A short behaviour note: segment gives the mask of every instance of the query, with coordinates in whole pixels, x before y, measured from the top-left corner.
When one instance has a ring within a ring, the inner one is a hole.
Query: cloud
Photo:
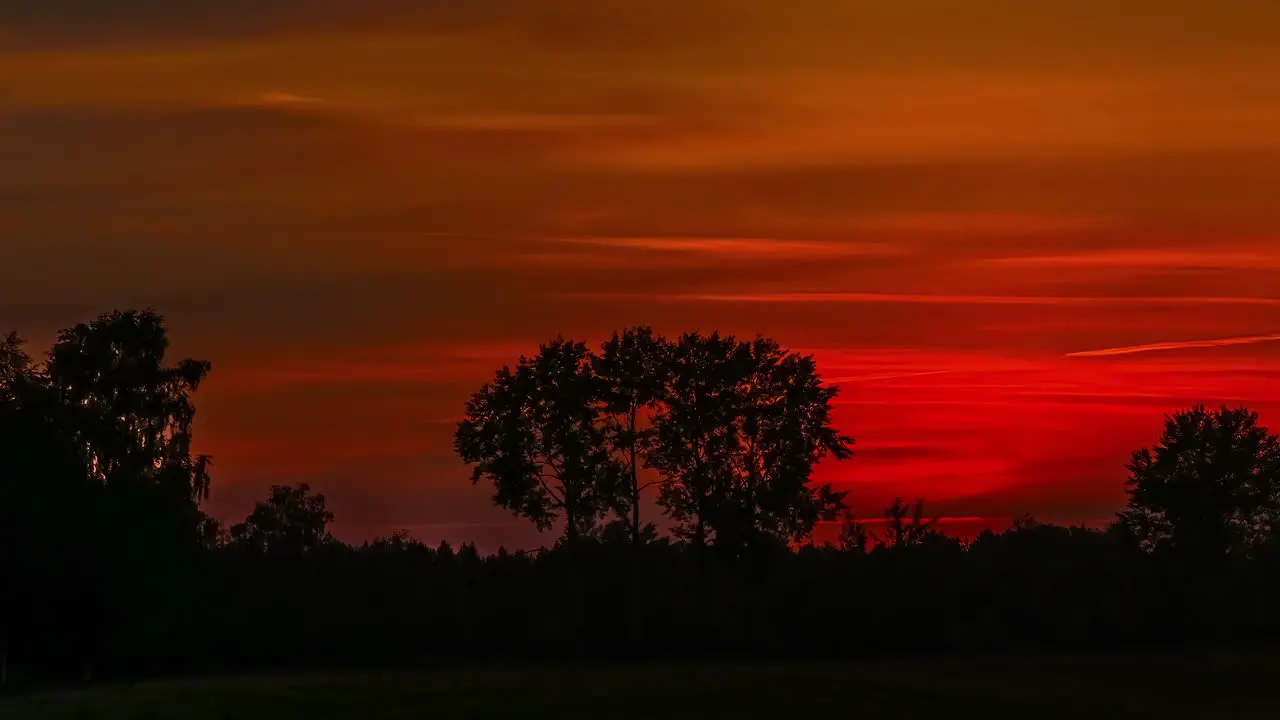
[[[1005,267],[1045,269],[1100,269],[1113,268],[1140,269],[1147,268],[1170,269],[1269,270],[1280,269],[1280,252],[1246,252],[1198,251],[1153,248],[1149,249],[1124,249],[1053,255],[1038,255],[984,259],[981,263]]]
[[[577,131],[587,129],[612,128],[650,128],[660,124],[660,119],[653,116],[638,114],[586,113],[570,114],[546,112],[542,113],[529,112],[523,113],[488,114],[446,114],[421,117],[415,122],[419,127],[449,130],[521,131]]]
[[[903,250],[887,243],[786,240],[758,238],[662,238],[611,237],[607,238],[553,238],[550,242],[611,250],[632,250],[649,252],[715,256],[729,258],[778,260],[783,259],[816,260],[853,257],[902,255]]]
[[[1102,216],[1019,212],[986,213],[980,212],[957,212],[951,213],[922,212],[907,214],[871,215],[849,219],[850,229],[901,234],[959,235],[968,237],[985,235],[1014,236],[1031,236],[1074,233],[1113,228],[1124,223],[1121,219]]]
[[[564,293],[563,297],[593,297],[599,299],[628,299],[667,302],[741,303],[746,304],[790,304],[805,303],[834,304],[914,304],[939,305],[1040,306],[1091,306],[1124,305],[1185,306],[1204,305],[1247,305],[1280,306],[1280,298],[1239,296],[1235,297],[1153,297],[1027,296],[938,295],[920,294],[818,292],[773,292],[745,294],[620,294],[600,293],[577,295]]]
[[[253,99],[252,104],[277,105],[312,105],[321,104],[326,101],[322,98],[297,95],[292,93],[282,92],[267,92]]]
[[[1169,342],[1110,348],[1096,350],[1067,353],[1065,357],[1107,357],[1129,355],[1141,353],[1193,349],[1226,347],[1280,341],[1280,334],[1192,341]]]
[[[947,374],[956,371],[948,370],[936,370],[930,371],[879,374],[846,376],[824,378],[825,382],[833,385],[896,379]]]

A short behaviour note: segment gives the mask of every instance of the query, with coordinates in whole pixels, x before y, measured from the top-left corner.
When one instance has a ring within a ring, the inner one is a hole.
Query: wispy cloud
[[[307,96],[284,92],[266,92],[250,100],[248,104],[277,106],[281,105],[316,105],[323,104],[325,100],[319,97]]]
[[[984,264],[1015,268],[1060,269],[1142,268],[1192,269],[1269,270],[1280,269],[1280,254],[1252,252],[1207,252],[1152,249],[1132,249],[1128,250],[1108,250],[1067,254],[993,258],[980,261]]]
[[[855,230],[913,234],[948,235],[970,237],[974,235],[1019,236],[1068,233],[1114,227],[1120,224],[1117,219],[1104,216],[1039,213],[995,212],[960,212],[952,213],[923,212],[911,214],[888,214],[859,217],[848,220],[848,227]]]
[[[660,118],[639,114],[587,113],[575,114],[545,113],[506,113],[502,114],[469,114],[424,116],[418,119],[417,124],[422,127],[436,129],[474,130],[562,131],[601,128],[637,128],[652,127],[661,124]]]
[[[765,303],[903,304],[1026,306],[1083,306],[1116,305],[1178,306],[1213,305],[1235,305],[1280,306],[1280,298],[1237,296],[1181,297],[1120,296],[1102,297],[1080,296],[994,296],[972,295],[815,292],[741,293],[688,293],[656,294],[600,293],[567,294],[566,297],[638,300],[654,302]]]
[[[1212,348],[1245,345],[1267,342],[1280,341],[1280,334],[1205,340],[1158,343],[1068,353],[1066,357],[1105,357],[1126,355],[1149,352],[1168,351],[1189,349]]]
[[[761,238],[720,238],[674,237],[651,238],[637,237],[597,237],[593,238],[568,238],[554,239],[559,243],[613,249],[765,259],[813,259],[859,256],[878,256],[903,254],[902,248],[882,243],[849,241],[842,242],[789,240]]]
[[[873,375],[847,376],[827,378],[824,380],[830,384],[843,384],[874,381],[927,376],[952,373],[956,371],[950,370],[938,370],[934,371],[899,373],[877,374]]]

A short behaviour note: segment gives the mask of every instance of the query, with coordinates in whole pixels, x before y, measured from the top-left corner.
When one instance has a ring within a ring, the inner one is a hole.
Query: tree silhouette
[[[738,450],[737,425],[737,388],[750,362],[733,336],[721,337],[717,332],[706,336],[696,333],[683,334],[670,353],[670,378],[664,404],[655,417],[656,442],[649,464],[661,472],[667,480],[662,486],[659,502],[675,522],[677,534],[690,539],[697,548],[706,547],[721,517],[726,516],[734,482],[734,453]]]
[[[714,534],[716,544],[731,555],[754,543],[797,540],[808,535],[821,515],[843,499],[829,487],[814,488],[809,485],[814,465],[827,454],[843,460],[851,455],[852,440],[837,433],[830,424],[830,404],[838,389],[823,387],[812,359],[784,351],[777,343],[761,337],[747,344],[714,333],[707,336],[694,333],[683,336],[671,352],[671,374],[664,405],[656,416],[657,442],[650,463],[667,477],[660,499],[684,535],[701,547]]]
[[[839,531],[835,545],[839,550],[854,552],[861,554],[867,552],[871,547],[871,534],[865,524],[859,521],[853,511],[845,510],[839,520],[840,524]]]
[[[90,492],[75,445],[65,442],[67,434],[57,421],[63,417],[43,376],[35,366],[16,332],[0,340],[0,576],[5,578],[5,591],[0,593],[0,686],[8,683],[11,650],[31,661],[33,654],[32,639],[42,636],[47,650],[72,654],[67,636],[53,632],[52,609],[69,610],[66,603],[56,599],[81,591],[86,579],[75,571],[84,566],[83,542],[89,538],[92,515],[87,506]]]
[[[230,540],[234,545],[267,555],[293,557],[314,551],[333,540],[326,528],[335,516],[327,508],[324,494],[312,494],[310,486],[304,483],[294,486],[274,485],[267,500],[258,502],[243,523],[233,526],[230,531]]]
[[[187,359],[172,367],[164,364],[168,341],[162,317],[150,310],[107,313],[90,324],[81,324],[61,332],[51,352],[47,370],[49,381],[67,407],[76,409],[79,440],[84,447],[90,475],[108,485],[125,482],[155,485],[197,501],[206,497],[209,490],[208,457],[191,455],[192,429],[195,410],[190,398],[210,371],[210,363]]]
[[[600,415],[600,382],[592,369],[592,356],[584,344],[559,339],[542,347],[533,358],[522,357],[515,370],[505,367],[468,402],[466,416],[455,432],[455,449],[463,460],[473,466],[473,484],[487,478],[495,487],[494,503],[533,521],[541,531],[563,518],[565,540],[570,543],[589,533],[617,501],[622,470],[612,456]]]
[[[925,518],[925,501],[919,498],[913,506],[904,505],[901,498],[895,498],[894,503],[884,510],[886,525],[882,542],[886,547],[912,547],[920,545],[936,532],[934,528],[938,518]]]
[[[0,533],[8,537],[0,545],[21,542],[27,610],[34,619],[56,613],[60,642],[46,639],[44,644],[81,657],[88,676],[95,655],[108,644],[124,655],[156,634],[174,633],[185,620],[181,601],[193,581],[193,560],[201,550],[199,502],[208,491],[208,458],[191,456],[192,423],[195,411],[190,398],[209,370],[209,364],[188,359],[172,367],[164,365],[168,342],[162,317],[150,311],[113,312],[60,332],[44,366],[36,369],[14,334],[0,344],[0,404],[4,404],[0,446]]]
[[[813,467],[828,454],[839,460],[851,458],[853,439],[839,434],[831,424],[831,404],[839,388],[823,386],[812,357],[787,352],[771,339],[757,337],[746,350],[750,363],[745,381],[738,385],[740,440],[737,474],[745,506],[750,509],[748,529],[774,538],[796,540],[808,535],[821,515],[833,507],[843,508],[844,494],[835,492],[829,485],[810,488]]]
[[[19,384],[30,380],[30,376],[33,366],[32,360],[25,350],[22,338],[15,332],[11,332],[0,341],[0,399],[13,399],[17,393]]]
[[[602,382],[600,390],[605,414],[605,428],[609,443],[617,455],[625,476],[622,491],[616,494],[615,512],[628,528],[632,544],[642,544],[646,528],[641,521],[641,494],[650,484],[641,484],[640,469],[651,449],[654,437],[651,414],[664,398],[669,374],[670,343],[647,327],[636,327],[614,334],[601,348],[593,363],[595,372]]]
[[[1128,506],[1119,521],[1145,550],[1173,549],[1202,560],[1222,557],[1228,554],[1249,554],[1273,538],[1280,515],[1280,438],[1258,425],[1258,415],[1244,408],[1209,411],[1202,406],[1168,416],[1158,445],[1135,452],[1129,465]]]

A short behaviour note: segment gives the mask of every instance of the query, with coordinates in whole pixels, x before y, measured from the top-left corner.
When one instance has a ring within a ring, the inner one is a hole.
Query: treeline
[[[845,510],[841,493],[809,483],[812,466],[823,457],[848,458],[851,442],[829,424],[833,389],[823,386],[811,359],[786,352],[774,342],[689,334],[671,343],[642,328],[620,333],[597,351],[560,339],[497,374],[471,401],[456,436],[458,450],[500,505],[561,536],[550,551],[480,555],[473,546],[429,546],[402,534],[353,546],[332,539],[326,499],[306,486],[277,487],[241,522],[225,528],[199,510],[209,488],[209,460],[191,454],[192,396],[211,368],[191,359],[168,365],[164,322],[153,312],[122,312],[62,332],[44,362],[34,362],[15,335],[0,344],[0,674],[9,684],[173,673],[472,662],[812,657],[1268,644],[1280,636],[1280,551],[1273,519],[1280,516],[1280,443],[1248,410],[1196,408],[1169,418],[1159,443],[1136,453],[1129,467],[1130,504],[1107,529],[1064,528],[1021,519],[1004,533],[986,532],[967,544],[939,533],[920,504],[894,503],[874,533]],[[673,532],[664,535],[639,513],[638,497],[654,492]],[[837,541],[812,543],[813,526],[823,520],[839,524]]]

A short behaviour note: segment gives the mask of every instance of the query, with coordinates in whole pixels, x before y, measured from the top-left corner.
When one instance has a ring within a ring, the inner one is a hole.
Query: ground
[[[72,718],[205,720],[223,718],[379,720],[383,718],[477,719],[486,718],[780,718],[1000,718],[1200,718],[1267,717],[1280,705],[1280,654],[1268,655],[1129,656],[1032,658],[896,660],[887,662],[729,666],[667,666],[571,668],[483,668],[331,674],[266,675],[121,684],[0,699],[0,718],[12,720]]]

